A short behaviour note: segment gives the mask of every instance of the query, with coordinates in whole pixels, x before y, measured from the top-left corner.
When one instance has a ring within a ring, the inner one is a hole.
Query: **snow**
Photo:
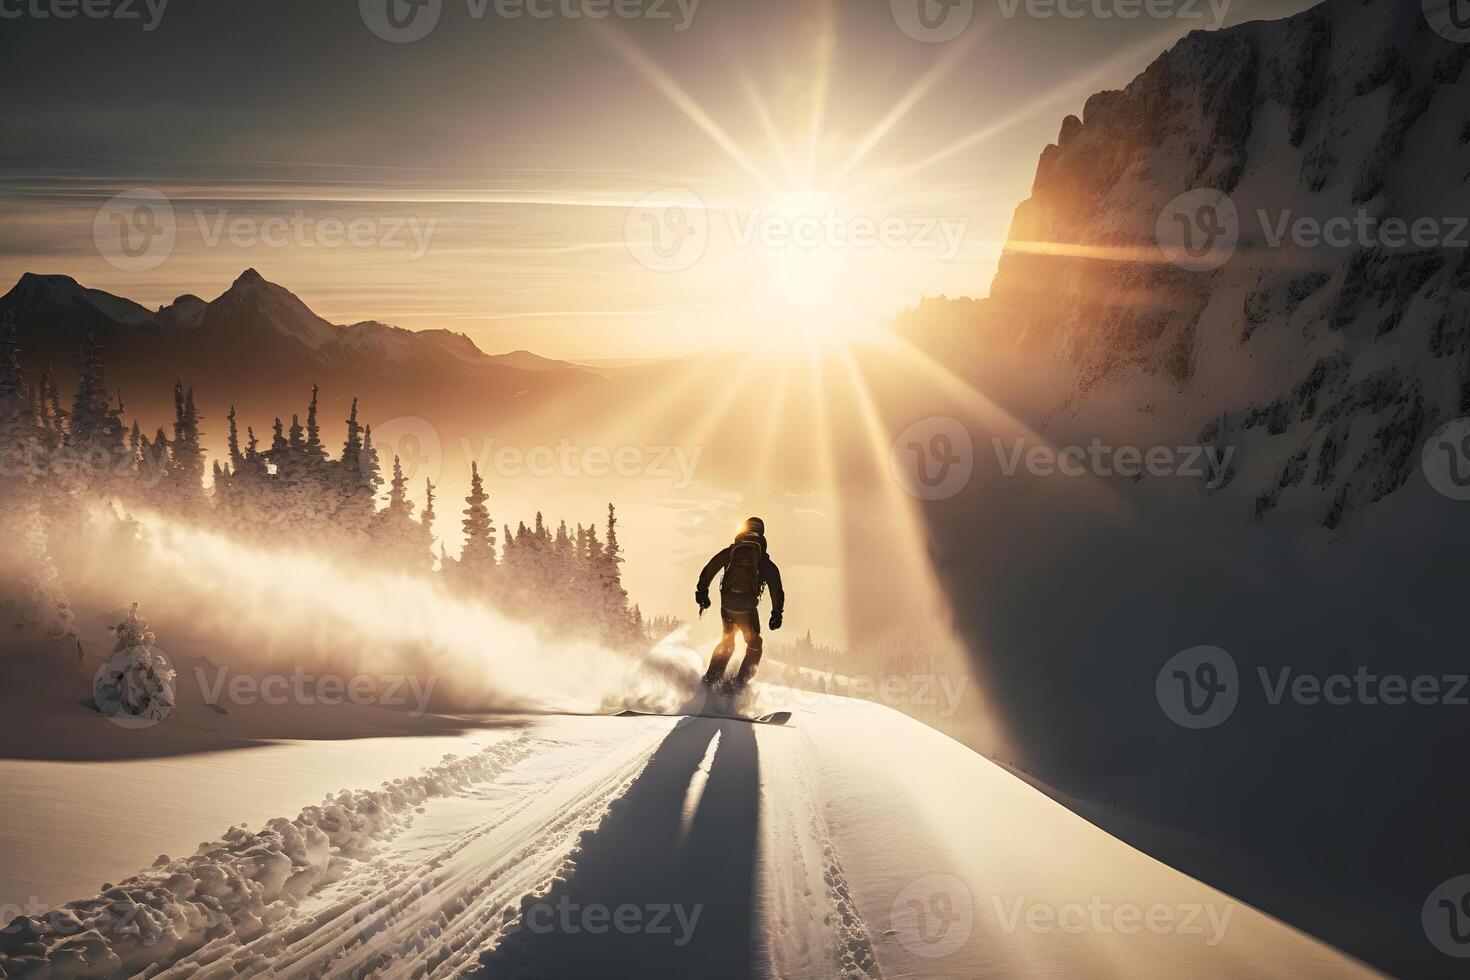
[[[0,976],[35,976],[122,975],[151,964],[154,977],[728,976],[807,978],[1134,975],[1372,975],[1343,956],[1122,844],[1002,769],[915,721],[873,704],[826,697],[783,728],[706,718],[545,716],[491,738],[482,730],[457,739],[459,754],[370,790],[341,791],[251,831],[237,824],[196,847],[177,827],[155,867],[0,935]],[[117,789],[121,775],[88,786],[106,766],[3,762],[0,774],[8,786],[39,777],[48,788],[12,812],[35,831],[45,812],[76,810],[87,797]],[[200,759],[161,810],[207,812],[222,823],[255,785]],[[270,762],[240,763],[261,776],[315,755],[316,746],[251,749]],[[378,739],[336,743],[340,758],[370,768]],[[1138,927],[1124,909],[1162,915],[1175,915],[1168,929]],[[108,819],[125,829],[144,811],[125,807]],[[1046,928],[1046,909],[1059,913],[1068,928]]]

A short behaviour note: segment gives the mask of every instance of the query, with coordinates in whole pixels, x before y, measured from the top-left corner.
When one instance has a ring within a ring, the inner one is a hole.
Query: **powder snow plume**
[[[347,566],[310,552],[261,550],[152,512],[134,514],[143,529],[143,574],[119,575],[119,565],[94,555],[87,591],[119,601],[139,601],[159,632],[158,646],[173,654],[190,653],[237,671],[297,669],[352,675],[408,675],[433,679],[433,705],[439,710],[601,711],[630,704],[665,709],[686,701],[698,678],[698,658],[676,632],[640,658],[591,641],[549,636],[503,612],[458,596],[430,579]]]

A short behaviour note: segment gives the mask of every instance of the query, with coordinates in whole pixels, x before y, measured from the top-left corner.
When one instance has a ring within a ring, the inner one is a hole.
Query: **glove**
[[[711,604],[708,591],[703,589],[697,589],[695,593],[695,600],[699,608],[703,610],[710,608]]]
[[[769,623],[769,627],[772,631],[776,631],[780,629],[783,621],[782,616],[782,611],[776,610],[771,613]]]

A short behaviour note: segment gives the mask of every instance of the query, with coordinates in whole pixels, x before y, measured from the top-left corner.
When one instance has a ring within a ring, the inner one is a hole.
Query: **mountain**
[[[1042,153],[1030,198],[1018,207],[989,300],[967,317],[975,355],[1005,350],[1041,367],[1051,381],[1055,412],[1079,417],[1110,413],[1127,429],[1144,413],[1174,422],[1172,438],[1236,448],[1234,479],[1247,484],[1249,513],[1265,515],[1286,502],[1331,528],[1403,486],[1418,463],[1422,439],[1442,422],[1470,411],[1470,104],[1470,47],[1436,31],[1418,4],[1332,0],[1288,19],[1188,35],[1123,90],[1096,93]],[[1161,248],[1180,219],[1192,224],[1213,196],[1222,204],[1202,214],[1227,233],[1217,261],[1175,264]],[[911,326],[961,313],[928,306]],[[1339,244],[1315,243],[1335,218]]]
[[[1187,35],[1122,90],[1094,94],[1042,152],[1030,197],[1019,206],[987,300],[928,300],[906,314],[900,329],[985,399],[931,393],[925,425],[944,436],[910,442],[942,477],[961,461],[966,479],[920,503],[935,565],[994,718],[1017,746],[1017,761],[1072,807],[1140,848],[1397,976],[1457,976],[1456,963],[1425,938],[1436,890],[1470,865],[1462,818],[1470,791],[1446,769],[1445,749],[1463,739],[1464,713],[1443,693],[1463,685],[1463,556],[1470,543],[1470,509],[1436,489],[1420,458],[1435,429],[1470,410],[1470,47],[1433,27],[1420,3],[1332,0],[1286,19]],[[1125,473],[1089,461],[1092,446],[1178,457],[1202,446],[1231,456],[1219,480],[1181,470]],[[1183,681],[1230,700],[1224,715],[1192,728],[1168,714]],[[1394,678],[1442,692],[1425,703],[1398,702],[1375,685]],[[1179,657],[1212,657],[1210,675],[1171,667]],[[1074,476],[1058,468],[1055,452],[1085,463]],[[1310,695],[1346,684],[1347,698]]]
[[[85,334],[93,334],[103,347],[109,382],[124,391],[130,411],[147,415],[166,412],[174,378],[196,387],[208,414],[222,415],[231,403],[265,420],[298,404],[312,384],[320,384],[329,400],[343,403],[355,395],[372,396],[377,416],[466,414],[493,415],[495,406],[514,398],[531,398],[600,383],[592,373],[523,351],[498,356],[486,355],[466,336],[445,330],[413,331],[371,320],[340,326],[319,316],[294,294],[250,268],[212,302],[187,294],[155,312],[124,298],[88,288],[67,276],[26,274],[0,301],[0,322],[11,319],[17,326],[26,367],[36,374],[53,367],[65,391],[74,373],[73,360]]]

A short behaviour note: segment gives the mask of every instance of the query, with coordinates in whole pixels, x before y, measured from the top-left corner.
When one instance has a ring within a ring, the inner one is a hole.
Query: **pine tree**
[[[621,574],[618,566],[623,562],[616,532],[617,522],[614,504],[608,503],[608,511],[606,544],[597,567],[600,597],[599,608],[604,625],[605,638],[612,642],[623,642],[632,638],[631,625],[627,604],[627,594],[621,583]]]
[[[56,488],[49,463],[55,446],[42,419],[45,382],[38,390],[28,386],[20,363],[18,335],[12,323],[0,328],[0,567],[7,573],[0,577],[0,624],[6,631],[57,638],[75,634],[75,623],[50,553],[47,508],[65,493]]]
[[[168,472],[168,494],[174,512],[197,517],[203,505],[204,452],[200,442],[199,416],[195,407],[193,389],[189,388],[186,393],[181,382],[176,382],[174,438],[170,446]]]
[[[170,443],[164,428],[160,426],[156,431],[155,436],[151,443],[144,437],[141,447],[141,467],[144,477],[141,487],[141,497],[159,506],[168,507],[169,497],[167,490],[170,478]]]
[[[43,377],[41,388],[42,416],[48,438],[48,448],[54,450],[63,444],[69,423],[69,415],[61,408],[59,388],[48,370]]]
[[[400,457],[394,454],[393,471],[387,507],[376,514],[375,533],[378,551],[396,568],[405,571],[423,571],[433,561],[428,539],[421,524],[412,517],[414,505],[406,496],[407,479],[403,473]]]
[[[319,388],[314,383],[311,390],[311,400],[308,409],[305,450],[308,457],[315,463],[322,463],[327,459],[327,453],[321,440],[318,416]]]
[[[244,468],[244,459],[240,446],[235,406],[231,405],[227,415],[228,427],[228,438],[227,443],[229,464],[232,471],[239,472]]]
[[[376,452],[371,447],[370,430],[360,425],[358,417],[358,400],[354,397],[349,418],[346,422],[347,431],[340,460],[337,464],[335,522],[339,535],[348,543],[361,546],[367,544],[376,514],[376,497],[381,481],[378,472]]]
[[[19,360],[18,336],[13,324],[7,324],[0,332],[0,486],[8,494],[16,493],[20,484],[32,485],[40,479],[47,464],[48,450],[45,431],[38,413],[38,399],[36,391],[27,385],[24,372]]]
[[[477,463],[472,462],[471,490],[465,499],[468,506],[463,512],[465,516],[462,522],[465,540],[459,559],[459,571],[470,584],[483,588],[492,581],[496,570],[496,549],[495,530],[486,503],[489,499],[484,490]]]
[[[434,562],[433,546],[434,542],[433,527],[436,516],[434,505],[435,499],[433,483],[425,479],[426,501],[419,520],[415,525],[414,546],[415,564],[425,570],[432,570]]]
[[[436,516],[434,505],[435,498],[434,491],[434,486],[431,481],[426,478],[425,482],[426,490],[426,504],[421,516],[420,522],[427,533],[432,536],[433,523]]]
[[[116,465],[125,457],[125,430],[120,418],[121,411],[113,409],[106,391],[101,348],[92,334],[88,332],[78,355],[78,381],[71,412],[66,425],[66,444],[80,465],[76,474],[82,485],[110,489],[113,483],[112,474]]]

